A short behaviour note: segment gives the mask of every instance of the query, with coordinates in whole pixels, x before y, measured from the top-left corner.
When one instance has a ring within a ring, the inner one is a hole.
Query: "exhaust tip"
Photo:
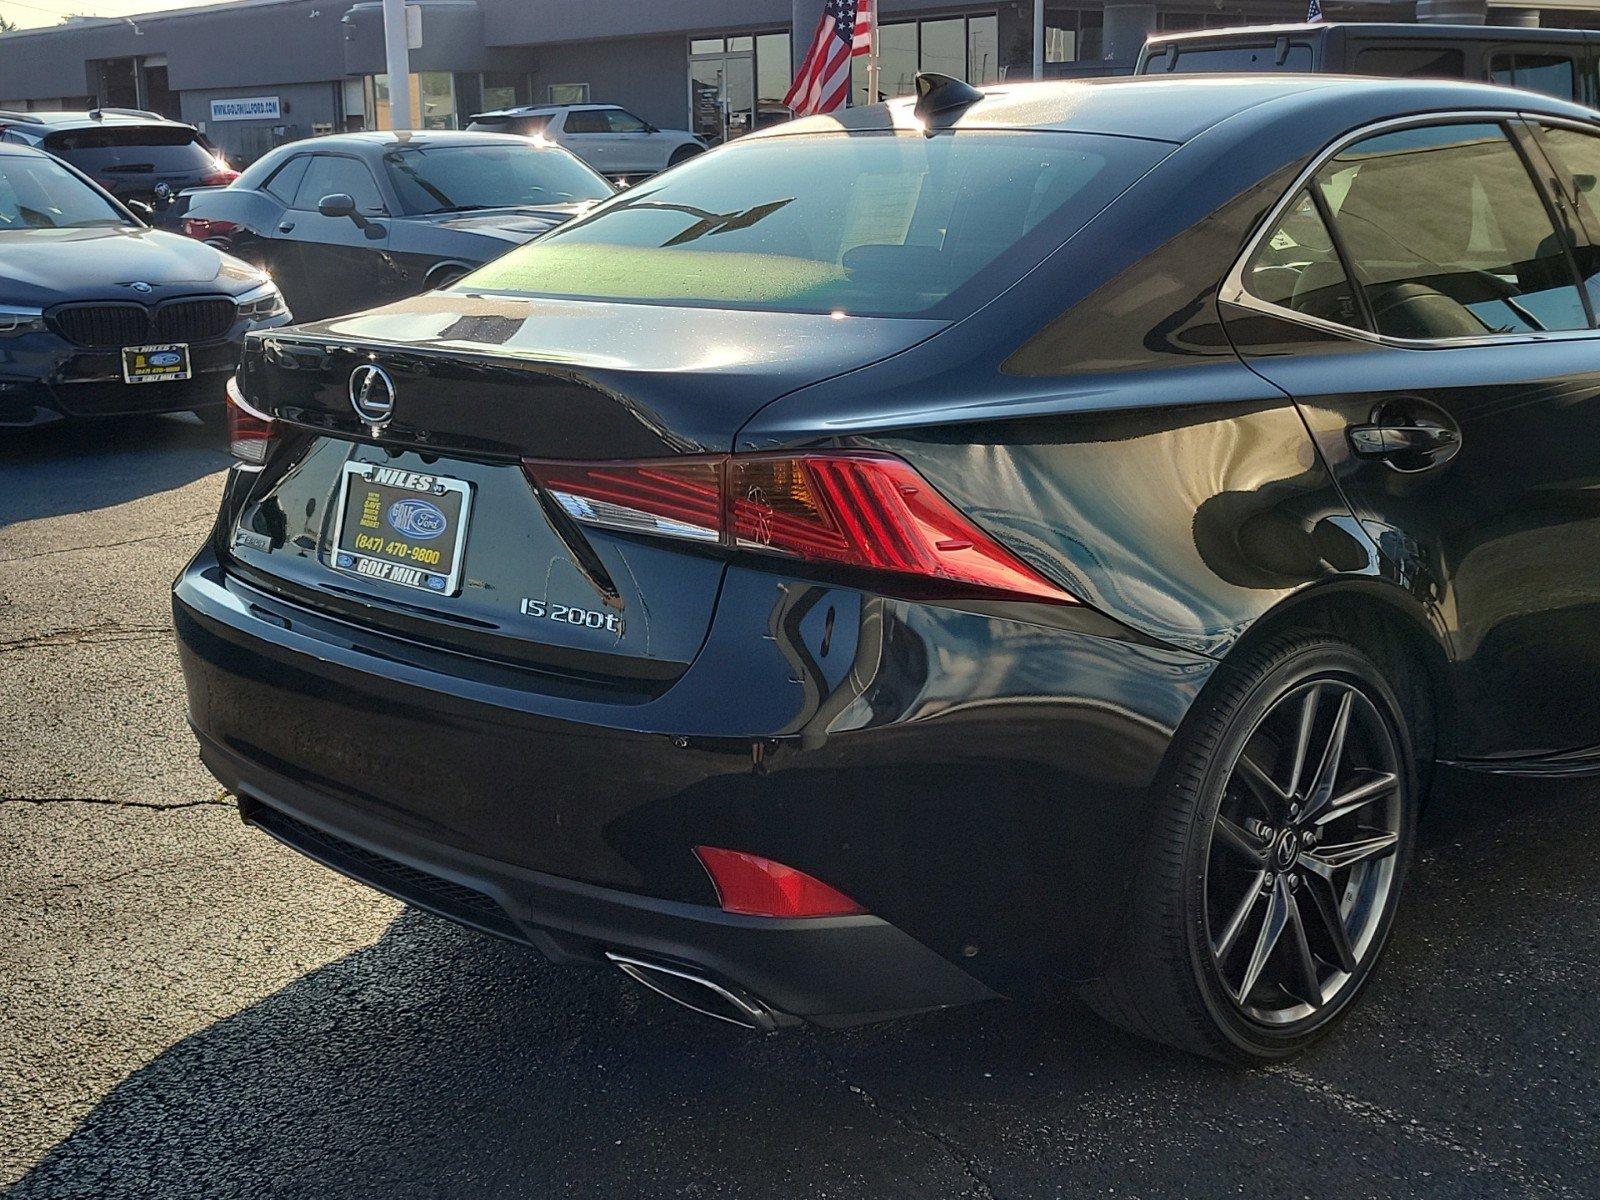
[[[647,988],[686,1008],[705,1016],[759,1032],[770,1033],[783,1025],[796,1023],[794,1019],[778,1012],[742,990],[715,981],[685,967],[608,951],[605,956],[625,974]]]

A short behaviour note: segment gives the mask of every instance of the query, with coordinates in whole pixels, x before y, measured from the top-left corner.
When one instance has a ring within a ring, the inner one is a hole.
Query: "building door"
[[[747,36],[722,39],[697,39],[691,43],[690,73],[693,131],[713,145],[750,132],[755,126],[755,67],[753,38]]]

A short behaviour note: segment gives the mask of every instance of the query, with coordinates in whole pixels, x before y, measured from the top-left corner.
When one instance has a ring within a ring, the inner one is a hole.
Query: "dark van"
[[[1600,31],[1417,23],[1318,23],[1196,31],[1149,38],[1140,55],[1134,74],[1241,72],[1312,72],[1379,76],[1469,79],[1522,88],[1595,107],[1597,99],[1596,71]]]

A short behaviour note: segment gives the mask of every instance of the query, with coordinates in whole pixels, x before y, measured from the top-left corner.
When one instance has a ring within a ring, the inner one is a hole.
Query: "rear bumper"
[[[451,848],[325,796],[230,753],[201,736],[201,757],[213,774],[239,797],[242,818],[311,858],[414,905],[478,929],[531,946],[554,961],[604,964],[609,952],[688,967],[757,998],[779,1014],[827,1024],[850,1024],[902,1013],[963,1004],[994,997],[989,989],[882,919],[870,915],[783,921],[732,915],[711,907],[642,896],[523,869]]]
[[[1152,783],[1175,727],[1216,664],[1208,659],[1083,632],[904,602],[730,566],[707,641],[687,671],[659,696],[608,699],[399,640],[286,602],[233,577],[208,547],[175,583],[174,615],[193,723],[208,766],[243,799],[246,817],[330,865],[448,916],[563,956],[600,961],[608,950],[691,965],[790,1014],[833,1024],[999,995],[1051,991],[1094,974],[1139,854]],[[691,849],[696,843],[752,851],[810,873],[858,900],[872,916],[786,922],[724,914]],[[439,901],[434,879],[470,892]],[[311,830],[274,825],[278,813]]]

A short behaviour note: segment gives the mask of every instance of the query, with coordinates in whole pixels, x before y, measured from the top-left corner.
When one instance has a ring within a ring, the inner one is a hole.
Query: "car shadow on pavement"
[[[229,462],[225,433],[216,424],[203,424],[190,413],[77,422],[62,421],[27,429],[0,428],[0,528],[25,521],[110,507],[147,495],[168,491],[225,468]]]
[[[1243,1074],[1145,1044],[1106,1028],[1074,1006],[987,1005],[850,1031],[800,1030],[764,1039],[684,1014],[612,973],[548,966],[528,952],[407,911],[376,941],[173,1046],[118,1086],[8,1194],[15,1200],[51,1198],[584,1196],[589,1197],[1158,1195],[1303,1195],[1307,1178],[1343,1180],[1329,1195],[1584,1195],[1600,1166],[1592,1098],[1600,1031],[1593,1020],[1587,952],[1600,925],[1600,857],[1570,850],[1591,841],[1600,803],[1584,799],[1481,827],[1423,853],[1385,970],[1338,1034],[1291,1067]]]

